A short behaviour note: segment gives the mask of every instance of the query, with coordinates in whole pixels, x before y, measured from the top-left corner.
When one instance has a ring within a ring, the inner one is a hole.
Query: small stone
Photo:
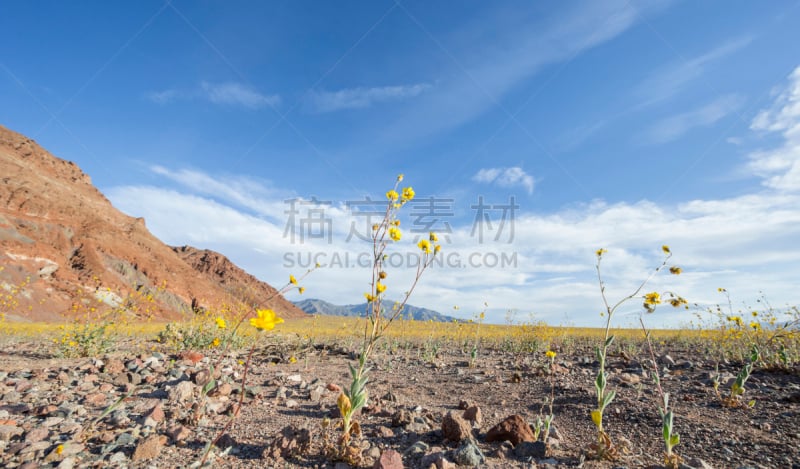
[[[169,399],[171,403],[182,403],[187,401],[191,399],[193,395],[194,391],[194,387],[191,382],[187,381],[181,381],[174,387],[169,391]]]
[[[115,375],[123,372],[125,368],[124,364],[121,360],[117,359],[109,359],[105,364],[102,369],[104,373]]]
[[[299,403],[296,400],[290,399],[285,402],[286,407],[290,409],[299,407]]]
[[[380,454],[380,456],[373,466],[373,469],[405,469],[402,461],[402,455],[396,451],[389,449]]]
[[[508,417],[498,424],[493,427],[487,432],[485,440],[487,442],[509,441],[515,446],[524,441],[532,442],[536,440],[535,436],[523,417],[515,414]]]
[[[429,449],[429,445],[422,441],[418,441],[405,450],[403,454],[407,456],[420,456],[426,453]]]
[[[435,451],[425,455],[420,461],[419,466],[428,469],[454,469],[454,464],[446,459],[443,451]]]
[[[159,402],[154,405],[144,416],[146,419],[149,418],[156,422],[161,422],[165,419],[165,415],[161,403]]]
[[[105,406],[108,394],[98,392],[96,393],[87,394],[84,399],[83,402],[84,405],[88,405],[96,407]]]
[[[147,460],[155,458],[158,456],[164,443],[162,439],[164,437],[157,435],[153,435],[143,439],[136,447],[131,460],[136,461]]]
[[[471,436],[471,425],[460,415],[450,410],[442,419],[442,430],[444,439],[456,442],[459,442]]]
[[[191,435],[191,431],[186,427],[179,424],[177,424],[167,429],[166,434],[176,443],[180,443],[184,441]]]
[[[286,380],[290,382],[299,383],[303,382],[302,381],[302,376],[299,374],[293,374],[295,375],[290,375],[286,377]]]
[[[480,449],[470,440],[466,440],[453,452],[453,459],[456,464],[472,467],[479,467],[483,465],[485,461],[485,458]]]
[[[232,392],[232,386],[228,383],[222,383],[217,385],[211,394],[214,397],[226,396],[230,396]]]
[[[544,442],[538,441],[533,442],[527,441],[523,441],[514,448],[514,454],[520,458],[531,458],[542,459],[546,457],[547,446]]]
[[[208,370],[201,370],[196,372],[193,376],[193,382],[198,386],[202,387],[209,383],[212,379],[211,374]]]
[[[469,407],[464,411],[463,416],[464,419],[471,422],[475,425],[479,426],[482,425],[483,420],[482,417],[482,413],[479,407],[475,405]]]
[[[327,390],[333,392],[333,393],[337,393],[341,392],[341,387],[338,385],[334,383],[328,383],[326,387]]]
[[[0,441],[10,441],[12,437],[23,434],[23,429],[19,427],[11,425],[0,425]]]
[[[41,441],[46,439],[50,435],[50,431],[46,428],[42,427],[37,427],[28,432],[25,436],[25,441],[31,443]]]
[[[324,392],[324,388],[320,386],[316,387],[310,391],[310,393],[309,397],[311,401],[316,403],[321,401]]]

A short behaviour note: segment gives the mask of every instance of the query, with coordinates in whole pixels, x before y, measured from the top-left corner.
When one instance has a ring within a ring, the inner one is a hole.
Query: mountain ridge
[[[354,316],[364,316],[366,309],[366,303],[346,305],[337,305],[324,300],[313,298],[309,298],[293,302],[295,305],[306,313],[311,315],[316,314],[353,317]],[[421,321],[427,321],[431,320],[439,322],[445,322],[460,321],[459,319],[445,315],[430,309],[406,304],[403,313],[403,317],[411,316],[414,320]]]

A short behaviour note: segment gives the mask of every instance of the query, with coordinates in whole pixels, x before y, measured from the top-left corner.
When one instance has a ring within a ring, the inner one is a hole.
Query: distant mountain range
[[[297,307],[308,314],[332,315],[339,316],[364,316],[366,309],[366,304],[340,305],[336,305],[320,299],[305,299],[305,300],[293,302]],[[444,315],[433,310],[406,304],[403,313],[404,318],[411,316],[414,320],[421,321],[427,321],[431,320],[439,322],[450,322],[458,319],[450,316]]]

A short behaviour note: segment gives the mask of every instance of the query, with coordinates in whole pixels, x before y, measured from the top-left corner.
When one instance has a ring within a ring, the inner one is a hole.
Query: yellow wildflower
[[[379,294],[383,293],[386,289],[386,285],[380,282],[377,282],[375,288],[376,286],[376,292]]]
[[[670,253],[670,249],[669,246],[665,245],[662,246],[662,250],[665,254],[669,254]]]
[[[298,292],[300,293],[298,294],[303,294],[306,289],[304,288],[306,287],[299,287]]]
[[[431,251],[431,246],[430,241],[426,239],[422,239],[418,244],[418,246],[424,253],[429,254]]]
[[[220,339],[215,337],[211,343],[210,345],[213,349],[213,347],[217,347],[219,346],[221,342]]]
[[[379,278],[381,279],[385,279],[387,277],[387,273],[385,271],[381,271],[380,273],[379,271]]]
[[[373,302],[376,298],[372,294],[368,293],[364,293],[365,299],[366,297],[367,302]]]
[[[217,317],[215,320],[216,324],[219,329],[226,329],[226,325],[227,326],[225,321],[224,318],[220,317]]]
[[[276,315],[275,312],[270,309],[262,310],[264,309],[260,309],[256,311],[258,317],[250,319],[250,324],[255,328],[266,331],[271,330],[278,324],[282,323],[285,321]]]
[[[402,234],[399,228],[393,227],[392,227],[388,229],[389,237],[394,241],[399,241],[401,238]]]
[[[601,248],[596,251],[597,258],[598,257],[600,257],[607,252],[607,250],[602,248]]]
[[[399,195],[395,190],[391,190],[386,193],[386,195],[387,199],[392,202],[398,201]]]
[[[56,448],[55,451],[57,455],[61,455],[62,454],[64,449],[64,445],[63,444],[59,444]]]
[[[407,187],[402,190],[402,197],[404,201],[409,201],[413,199],[415,195],[413,188],[409,187]]]
[[[404,175],[402,173],[397,176],[397,181],[400,182],[404,179]]]
[[[439,253],[441,249],[441,245],[436,245],[434,248],[434,254],[435,254]]]
[[[759,313],[757,312],[759,311],[754,311],[751,313],[753,317],[757,317]]]
[[[297,283],[297,282],[296,278],[292,275],[290,275],[289,278],[290,284],[296,285]]]
[[[757,322],[757,321],[753,321],[750,323],[750,327],[754,330],[757,331],[761,328],[760,323]]]
[[[546,353],[546,355],[548,358],[553,359],[555,358],[557,354],[555,351],[549,350]]]
[[[430,232],[429,236],[429,240],[432,242],[436,242],[438,241],[438,237],[437,236],[434,232]]]
[[[680,267],[676,266],[672,266],[669,270],[671,274],[675,275],[679,275],[682,273],[682,269]]]
[[[645,305],[656,305],[661,303],[660,294],[657,292],[652,292],[645,295],[645,302],[644,300]]]

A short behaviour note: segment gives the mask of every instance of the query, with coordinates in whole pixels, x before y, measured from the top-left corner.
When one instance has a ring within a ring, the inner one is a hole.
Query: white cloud
[[[162,105],[178,101],[204,100],[219,105],[258,109],[268,106],[273,107],[279,105],[281,100],[279,95],[265,95],[246,85],[234,82],[212,83],[203,81],[195,89],[169,89],[161,91],[154,91],[145,93],[145,97],[151,101]]]
[[[309,94],[308,105],[313,112],[324,113],[347,109],[367,108],[379,103],[390,101],[397,101],[418,96],[431,88],[429,84],[421,83],[410,85],[377,87],[367,88],[361,87],[344,89],[336,91],[315,91]]]
[[[745,36],[727,42],[702,55],[679,61],[658,69],[645,79],[636,89],[634,93],[643,101],[638,107],[648,106],[667,99],[677,94],[693,81],[701,77],[715,63],[735,53],[750,44],[753,40],[753,36]]]
[[[252,109],[256,109],[268,106],[277,106],[280,102],[280,97],[277,95],[265,95],[250,87],[239,83],[232,82],[215,84],[206,82],[202,82],[201,87],[205,94],[206,99],[213,103],[217,104],[235,106],[241,106]]]
[[[511,188],[512,187],[522,187],[530,194],[533,192],[535,181],[533,177],[525,172],[521,167],[510,167],[508,168],[488,168],[480,169],[472,178],[475,182],[490,184],[495,184],[501,187]]]
[[[740,95],[730,94],[719,98],[699,108],[665,118],[651,126],[644,134],[643,139],[646,143],[655,144],[666,143],[677,139],[694,128],[709,126],[739,109],[745,100]]]
[[[755,152],[751,155],[748,167],[754,174],[764,179],[764,185],[770,188],[787,191],[795,191],[800,190],[800,66],[790,73],[788,86],[779,93],[772,107],[757,114],[751,125],[751,129],[764,133],[777,133],[783,137],[783,144],[775,149]]]

